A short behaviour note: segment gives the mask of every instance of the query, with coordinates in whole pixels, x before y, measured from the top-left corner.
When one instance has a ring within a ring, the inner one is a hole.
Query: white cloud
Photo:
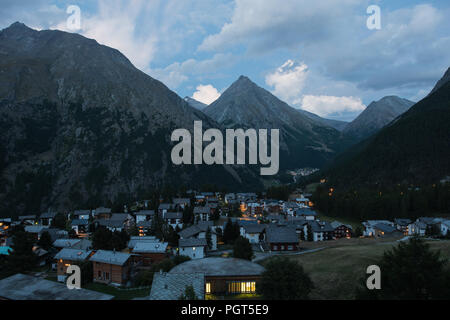
[[[202,60],[188,59],[182,62],[175,62],[164,68],[158,68],[150,70],[149,74],[164,82],[168,87],[174,90],[191,77],[195,77],[197,76],[201,78],[217,77],[219,68],[229,68],[235,63],[236,59],[230,53],[224,54],[220,53],[215,55],[211,58]]]
[[[337,115],[347,113],[355,113],[360,112],[366,108],[366,107],[362,102],[360,98],[349,96],[348,97],[344,96],[342,97],[321,95],[317,96],[311,95],[304,95],[302,99],[301,108],[305,110],[316,114],[320,116],[325,117],[332,115]]]
[[[193,94],[192,98],[208,105],[215,101],[216,100],[220,97],[220,94],[217,89],[212,86],[213,85],[207,84],[209,85],[198,85],[196,88],[197,91]]]
[[[289,59],[280,67],[275,71],[268,74],[265,78],[265,83],[275,89],[271,92],[275,95],[286,102],[292,104],[297,104],[299,101],[299,97],[304,87],[305,83],[308,73],[308,67],[304,63],[299,64]]]

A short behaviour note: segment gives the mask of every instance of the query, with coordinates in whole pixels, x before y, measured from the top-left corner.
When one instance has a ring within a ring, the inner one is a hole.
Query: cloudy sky
[[[17,20],[37,29],[58,29],[78,33],[120,50],[140,69],[163,82],[182,97],[190,96],[205,103],[213,102],[239,75],[245,75],[291,105],[333,119],[351,120],[371,102],[387,95],[396,95],[416,101],[425,96],[450,65],[450,2],[446,0],[433,1],[399,0],[315,0],[177,0],[58,0],[2,0],[0,10],[0,28],[5,28]],[[366,9],[371,5],[377,5],[381,10],[381,29],[369,30],[366,23],[369,16]],[[81,22],[79,30],[68,29],[68,9],[73,4],[81,9]]]

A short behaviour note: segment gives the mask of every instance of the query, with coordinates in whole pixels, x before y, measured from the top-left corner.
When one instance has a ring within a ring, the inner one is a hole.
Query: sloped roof
[[[54,258],[57,259],[69,260],[76,261],[82,261],[89,257],[89,255],[93,252],[90,250],[84,250],[68,248],[63,248],[60,252],[56,254]]]
[[[90,290],[85,289],[69,290],[65,284],[40,278],[22,274],[16,274],[7,278],[0,280],[0,297],[13,300],[110,300],[114,298],[112,295],[105,294]]]
[[[117,265],[124,265],[128,260],[131,256],[131,254],[121,252],[105,250],[99,250],[90,258],[90,262],[91,261],[110,264]]]
[[[155,215],[155,211],[153,210],[141,210],[135,213],[135,215],[151,216]]]
[[[133,249],[133,253],[162,253],[166,252],[168,244],[167,242],[155,242],[141,241],[137,241]]]
[[[385,223],[380,223],[376,225],[375,224],[374,228],[380,230],[384,232],[389,233],[396,231],[396,228],[390,225],[384,224]]]
[[[266,230],[266,241],[269,243],[298,243],[299,241],[298,236],[294,227],[289,225],[287,227],[286,225],[282,226],[273,225],[269,225],[269,226]]]
[[[182,219],[183,215],[183,213],[181,212],[168,212],[166,213],[165,214],[165,219]]]
[[[207,240],[204,238],[188,238],[186,239],[179,239],[179,247],[194,247],[207,246]]]
[[[78,239],[58,239],[53,242],[53,246],[56,247],[63,248],[67,248],[72,246],[80,242],[82,240]]]
[[[205,284],[204,279],[204,275],[199,273],[181,273],[177,274],[165,273],[155,273],[153,279],[149,300],[179,300],[180,296],[183,295],[187,286],[192,286],[196,295],[198,299],[204,299],[204,290]]]
[[[247,260],[234,258],[230,258],[208,257],[210,258],[196,259],[187,261],[176,266],[170,270],[169,274],[190,273],[200,273],[206,276],[255,276],[260,275],[264,272],[264,268],[260,265]]]

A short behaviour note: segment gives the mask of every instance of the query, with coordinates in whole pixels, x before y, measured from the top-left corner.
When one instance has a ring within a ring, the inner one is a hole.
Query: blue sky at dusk
[[[18,20],[35,29],[58,29],[71,32],[77,32],[98,42],[118,49],[129,58],[136,67],[164,83],[182,97],[193,96],[203,102],[210,103],[241,75],[245,75],[294,107],[302,108],[328,118],[351,120],[371,102],[387,95],[396,95],[416,101],[425,96],[450,65],[450,1],[397,1],[325,0],[317,1],[295,0],[274,1],[244,0],[223,1],[215,0],[107,0],[87,1],[2,0],[0,11],[0,29]],[[366,25],[367,16],[366,10],[369,5],[378,5],[381,10],[381,30],[369,30]],[[81,29],[76,31],[67,29],[68,5],[77,5],[81,10]]]

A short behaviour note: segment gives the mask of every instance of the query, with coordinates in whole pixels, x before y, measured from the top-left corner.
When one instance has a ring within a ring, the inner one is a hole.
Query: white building
[[[205,238],[190,238],[186,239],[179,239],[179,255],[182,255],[190,257],[192,259],[201,259],[205,257],[206,256],[206,252],[207,242]]]

